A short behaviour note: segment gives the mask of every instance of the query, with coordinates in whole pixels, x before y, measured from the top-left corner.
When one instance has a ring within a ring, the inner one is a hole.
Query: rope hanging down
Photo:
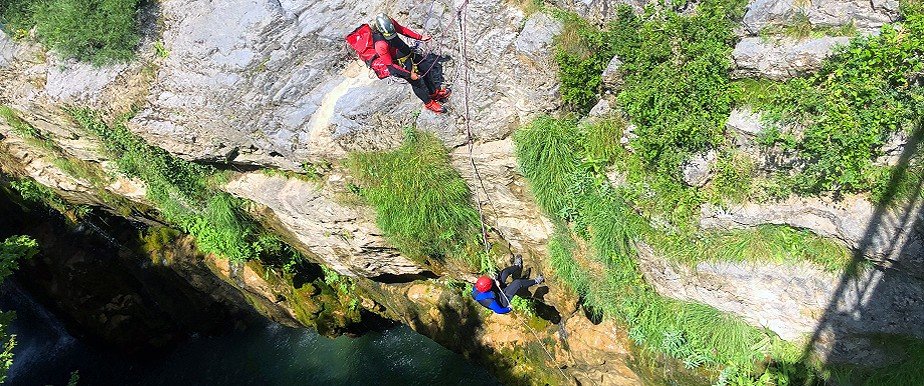
[[[468,0],[464,0],[456,13],[459,24],[460,47],[459,54],[461,61],[464,83],[462,87],[463,101],[463,119],[466,132],[469,160],[474,176],[478,181],[486,200],[490,203],[496,218],[498,217],[496,206],[491,201],[489,194],[475,162],[473,152],[473,138],[470,121],[469,86],[470,82],[469,69],[469,59],[467,55],[467,15],[466,11]],[[542,341],[539,335],[527,322],[523,317],[514,311],[510,312],[529,330],[560,374],[565,379],[569,378],[557,363],[554,357]],[[483,239],[486,254],[491,250],[487,238],[487,233],[481,199],[476,195]],[[504,298],[509,306],[510,300],[503,291],[499,291]],[[497,289],[501,288],[495,279]],[[501,233],[500,229],[496,229],[497,233]],[[502,233],[501,238],[506,240]]]
[[[457,18],[459,22],[460,34],[460,56],[462,60],[463,82],[463,118],[466,131],[469,159],[474,175],[478,181],[482,180],[474,160],[473,149],[473,139],[470,122],[469,89],[470,79],[467,52],[467,29],[466,25],[467,15],[465,10],[469,0],[464,0],[457,12]],[[480,198],[476,196],[481,228],[481,234],[486,254],[490,252],[490,245],[488,241],[482,202]]]

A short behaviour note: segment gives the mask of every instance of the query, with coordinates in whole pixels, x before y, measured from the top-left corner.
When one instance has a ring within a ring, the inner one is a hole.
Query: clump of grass
[[[731,89],[734,106],[748,106],[759,109],[765,108],[771,105],[776,97],[781,93],[784,83],[768,79],[754,79],[749,78],[731,81]]]
[[[410,258],[423,262],[429,257],[440,259],[447,257],[473,256],[471,252],[477,246],[480,233],[480,222],[478,213],[472,205],[469,188],[456,170],[452,168],[446,149],[432,134],[408,130],[403,144],[397,149],[390,151],[352,153],[347,160],[347,164],[357,182],[362,198],[375,209],[377,222],[389,242]],[[478,261],[470,261],[477,266]]]
[[[206,253],[213,253],[237,261],[259,258],[261,255],[281,250],[280,240],[266,237],[263,231],[243,211],[243,201],[215,188],[212,181],[220,177],[214,169],[174,157],[164,150],[150,145],[127,129],[122,120],[110,126],[103,121],[94,111],[87,109],[70,109],[69,113],[84,129],[100,138],[105,147],[105,151],[114,159],[119,171],[130,177],[142,179],[147,187],[147,197],[153,202],[163,218],[184,232],[194,236],[199,248]]]
[[[659,250],[672,260],[692,265],[704,261],[722,261],[782,264],[793,264],[808,262],[829,272],[838,273],[843,272],[850,265],[853,255],[847,247],[806,230],[801,230],[786,226],[772,225],[762,225],[754,228],[706,233],[695,238],[680,238],[671,240],[652,238],[658,240]]]
[[[99,64],[133,58],[135,48],[140,40],[137,16],[140,0],[8,0],[0,11],[0,21],[13,36],[23,38],[34,25],[36,35],[41,42],[65,56]]]
[[[583,143],[585,162],[601,163],[605,166],[612,164],[620,154],[622,150],[620,140],[626,125],[624,120],[620,119],[605,119],[582,127],[584,136]]]
[[[520,171],[525,176],[538,203],[549,215],[560,216],[570,207],[570,197],[561,193],[568,192],[573,183],[574,175],[580,162],[577,145],[580,132],[576,129],[576,121],[569,119],[560,120],[549,117],[540,117],[527,126],[519,129],[514,134],[515,149]]]
[[[750,197],[755,169],[755,164],[752,158],[740,151],[729,150],[720,153],[714,167],[716,172],[705,193],[710,197],[710,201],[717,204],[726,203],[740,203],[745,201]]]

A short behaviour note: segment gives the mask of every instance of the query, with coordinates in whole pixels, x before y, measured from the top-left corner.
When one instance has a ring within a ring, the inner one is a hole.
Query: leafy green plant
[[[630,337],[639,344],[678,359],[691,368],[702,368],[717,372],[725,367],[727,377],[756,382],[762,379],[781,379],[791,373],[799,380],[809,376],[806,369],[782,370],[779,364],[798,361],[799,350],[770,332],[750,326],[739,319],[704,305],[678,301],[662,297],[645,281],[636,263],[635,241],[647,241],[676,260],[737,259],[783,259],[787,262],[811,260],[840,267],[849,256],[844,248],[829,250],[831,244],[807,233],[787,229],[761,229],[755,234],[745,231],[731,235],[702,236],[690,225],[681,233],[680,228],[668,225],[654,226],[640,215],[635,203],[653,203],[641,211],[662,216],[672,211],[654,204],[662,191],[675,206],[686,200],[693,206],[699,203],[694,189],[680,187],[672,177],[660,181],[644,166],[645,162],[617,147],[611,159],[614,166],[626,173],[625,184],[615,189],[602,174],[607,170],[582,161],[599,154],[599,146],[588,143],[587,136],[594,135],[592,130],[578,127],[574,121],[539,118],[536,123],[523,128],[514,135],[519,165],[540,205],[548,213],[562,212],[559,208],[568,208],[566,216],[552,216],[559,224],[548,246],[551,266],[556,276],[575,290],[586,309],[606,317],[612,317],[627,325]],[[616,124],[609,134],[618,135],[620,126]],[[756,378],[751,373],[763,368]],[[685,209],[679,212],[690,213],[694,211]]]
[[[612,57],[614,52],[609,39],[599,30],[585,21],[575,14],[556,10],[552,13],[562,21],[564,25],[561,34],[556,37],[556,46],[555,59],[558,65],[559,78],[561,83],[560,90],[562,100],[568,109],[580,114],[586,113],[597,101],[602,82],[600,75],[606,67]]]
[[[0,20],[13,35],[21,37],[34,26],[36,35],[41,42],[64,55],[99,64],[133,58],[134,50],[140,39],[137,16],[140,0],[7,0],[0,10]]]
[[[883,176],[873,164],[872,160],[881,155],[881,146],[890,134],[903,130],[910,131],[913,124],[924,110],[924,90],[913,81],[924,71],[924,14],[907,11],[900,30],[888,25],[876,36],[854,38],[848,46],[840,49],[826,61],[821,70],[815,75],[790,81],[765,108],[778,118],[781,125],[797,131],[793,135],[796,140],[787,141],[781,136],[772,137],[770,142],[798,153],[805,165],[793,177],[793,186],[797,193],[814,194],[829,191],[854,192],[869,190]]]
[[[30,178],[21,179],[10,181],[10,186],[19,193],[24,200],[35,204],[42,204],[63,213],[70,209],[71,205],[51,189],[41,184]]]
[[[533,299],[524,298],[520,297],[513,297],[510,301],[510,307],[515,311],[517,315],[524,316],[528,318],[532,318],[536,316],[535,306],[533,303]]]
[[[707,193],[710,197],[713,203],[739,203],[743,202],[749,198],[752,186],[755,167],[753,159],[741,152],[735,151],[723,151],[719,156],[715,165],[716,174],[713,178],[709,185]]]
[[[408,130],[403,144],[396,150],[350,154],[347,164],[359,187],[362,198],[375,209],[377,223],[390,243],[408,257],[422,262],[428,258],[463,257],[470,260],[477,255],[471,252],[477,247],[480,234],[479,216],[470,199],[471,193],[466,183],[450,164],[448,153],[439,140],[431,134]],[[468,261],[474,265],[479,265],[478,261]]]
[[[637,127],[634,147],[645,162],[663,173],[677,175],[680,164],[692,154],[712,148],[721,142],[725,122],[732,103],[728,73],[731,44],[734,38],[732,18],[742,4],[725,4],[715,1],[704,1],[692,15],[682,15],[674,11],[649,7],[643,16],[623,15],[611,26],[620,35],[636,36],[629,40],[637,44],[617,46],[616,52],[623,61],[624,86],[617,98],[620,105]]]

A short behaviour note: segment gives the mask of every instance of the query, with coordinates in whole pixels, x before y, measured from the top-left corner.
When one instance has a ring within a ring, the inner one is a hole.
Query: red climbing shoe
[[[447,88],[441,88],[429,96],[433,100],[440,101],[444,101],[449,98],[451,94],[451,90]]]
[[[438,102],[436,100],[432,100],[425,104],[425,108],[438,114],[444,113],[446,111],[444,107]]]

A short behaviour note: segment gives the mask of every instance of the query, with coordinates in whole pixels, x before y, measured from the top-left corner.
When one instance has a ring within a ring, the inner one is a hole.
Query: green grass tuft
[[[130,59],[134,56],[134,50],[140,40],[138,20],[138,12],[140,0],[7,0],[0,10],[0,22],[12,36],[21,38],[26,36],[29,30],[34,26],[36,35],[41,42],[65,56],[99,64]]]
[[[525,176],[538,203],[548,214],[561,217],[570,206],[570,197],[561,193],[567,192],[572,185],[574,176],[580,162],[577,145],[579,136],[575,121],[567,119],[559,120],[548,117],[540,117],[527,126],[519,129],[514,133],[515,149],[521,173]]]
[[[408,130],[406,139],[400,147],[391,151],[350,153],[347,163],[360,189],[360,194],[376,211],[377,223],[389,242],[409,258],[422,262],[429,258],[459,257],[466,256],[468,260],[474,260],[480,237],[480,222],[478,213],[472,205],[471,193],[466,183],[451,165],[447,151],[439,140],[431,134]],[[480,265],[478,261],[468,261],[474,265]]]
[[[101,139],[107,153],[114,159],[119,171],[130,177],[142,179],[147,187],[147,197],[153,202],[163,218],[184,232],[194,236],[200,249],[207,253],[213,253],[237,261],[260,258],[265,252],[272,252],[279,249],[279,240],[268,241],[263,232],[243,211],[243,201],[217,189],[210,181],[220,178],[214,169],[174,157],[163,149],[150,145],[127,129],[122,120],[111,126],[104,122],[94,111],[87,109],[70,109],[69,113],[85,130]]]

